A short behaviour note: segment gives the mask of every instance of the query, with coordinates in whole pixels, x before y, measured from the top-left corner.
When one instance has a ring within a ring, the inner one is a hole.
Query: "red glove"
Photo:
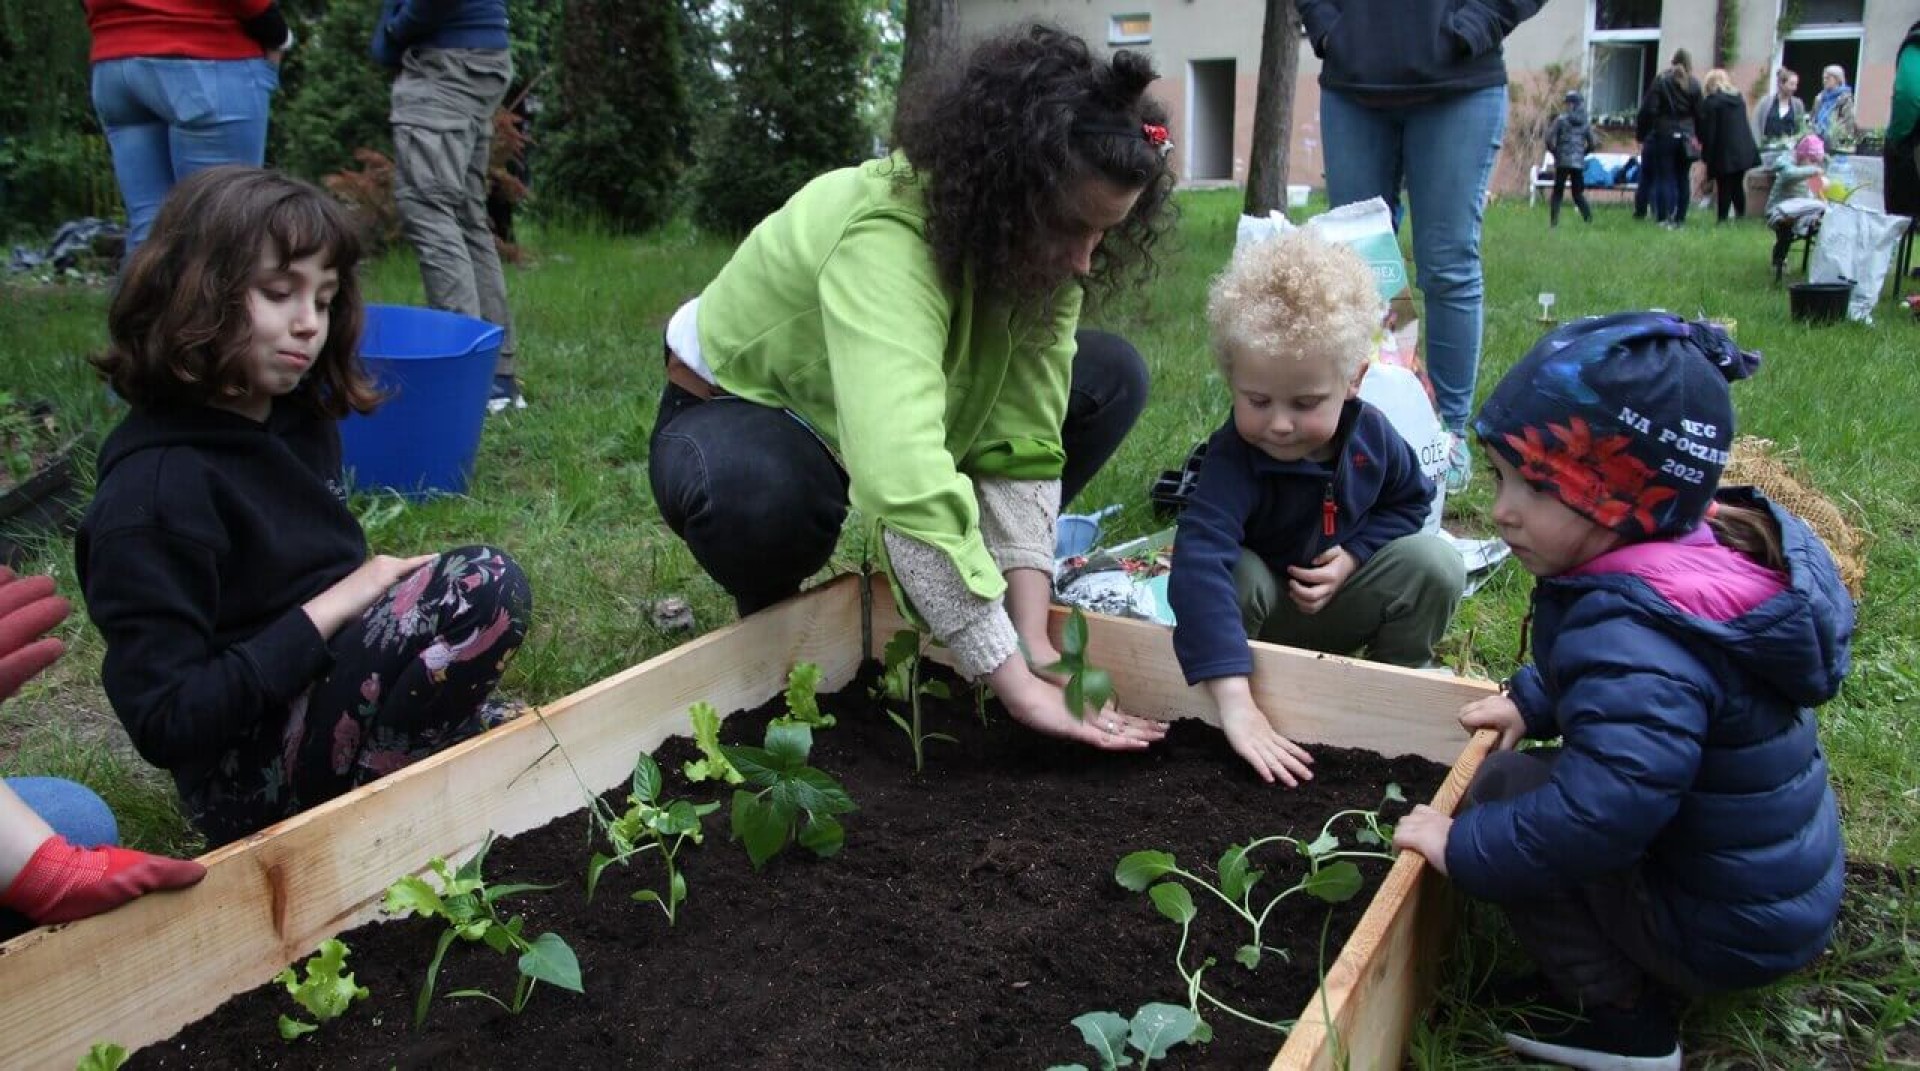
[[[102,913],[149,892],[181,888],[200,882],[206,871],[198,862],[178,860],[115,847],[81,849],[56,834],[42,843],[10,886],[0,896],[0,905],[22,913],[37,926],[68,922]]]
[[[51,577],[17,578],[9,568],[0,565],[0,703],[10,698],[22,685],[56,660],[64,650],[64,642],[54,637],[35,639],[59,624],[70,612],[69,601],[54,594],[55,587]]]

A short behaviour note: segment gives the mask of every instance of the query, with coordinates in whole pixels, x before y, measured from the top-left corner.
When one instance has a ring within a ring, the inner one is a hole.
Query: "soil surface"
[[[530,936],[550,930],[568,940],[582,963],[585,996],[542,985],[518,1017],[482,1000],[445,998],[463,987],[510,995],[514,967],[479,944],[459,943],[448,953],[425,1027],[414,1030],[411,1012],[439,929],[419,918],[351,931],[348,967],[374,995],[316,1034],[288,1044],[277,1037],[277,1017],[299,1009],[274,985],[239,996],[174,1038],[140,1051],[130,1066],[147,1068],[550,1067],[1042,1067],[1099,1061],[1069,1021],[1092,1010],[1131,1014],[1145,1002],[1187,1003],[1174,960],[1181,929],[1112,877],[1122,855],[1149,847],[1173,852],[1182,867],[1208,877],[1229,844],[1281,833],[1310,840],[1335,810],[1376,806],[1391,781],[1411,800],[1429,800],[1446,770],[1423,759],[1315,747],[1317,778],[1297,791],[1263,784],[1212,727],[1182,721],[1150,753],[1111,756],[1039,737],[1011,723],[995,702],[983,729],[968,691],[955,684],[954,701],[925,700],[927,728],[958,736],[960,744],[929,742],[925,773],[914,775],[907,740],[868,696],[871,674],[821,704],[839,724],[816,733],[810,763],[840,780],[861,808],[845,818],[845,849],[824,861],[791,846],[757,874],[729,835],[727,806],[706,817],[705,841],[680,853],[690,895],[671,930],[658,907],[628,897],[664,879],[651,855],[605,872],[593,903],[585,900],[586,820],[578,814],[492,847],[485,876],[490,883],[563,882],[555,891],[512,898]],[[1314,993],[1326,905],[1301,893],[1272,912],[1262,939],[1289,952],[1289,963],[1270,952],[1256,973],[1233,961],[1247,928],[1219,901],[1200,888],[1188,966],[1213,955],[1207,990],[1263,1020],[1293,1020]],[[1177,1047],[1162,1067],[1266,1067],[1282,1036],[1213,1011],[1214,1042],[1203,1048]],[[1306,862],[1282,843],[1256,852],[1256,907],[1300,878]],[[725,799],[712,783],[689,786],[679,771],[696,753],[688,739],[671,739],[659,752],[668,798]],[[1369,859],[1361,894],[1333,910],[1326,955],[1336,954],[1388,867]],[[723,742],[759,744],[767,720],[782,711],[772,705],[725,721]]]

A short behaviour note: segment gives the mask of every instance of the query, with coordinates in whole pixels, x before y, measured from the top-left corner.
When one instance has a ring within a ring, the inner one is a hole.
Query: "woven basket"
[[[1723,485],[1751,484],[1761,490],[1768,498],[1806,520],[1836,559],[1845,586],[1856,599],[1862,597],[1866,572],[1867,542],[1862,532],[1849,521],[1841,509],[1801,476],[1788,451],[1776,452],[1772,440],[1742,435],[1733,444],[1732,459],[1723,472]]]

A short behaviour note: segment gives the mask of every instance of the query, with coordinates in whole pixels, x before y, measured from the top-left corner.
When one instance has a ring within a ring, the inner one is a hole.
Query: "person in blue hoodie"
[[[1494,695],[1462,708],[1462,725],[1499,733],[1456,819],[1420,806],[1397,826],[1395,846],[1416,850],[1471,897],[1498,903],[1540,970],[1540,996],[1505,1036],[1520,1055],[1579,1068],[1679,1069],[1682,1059],[1672,999],[1761,985],[1809,964],[1829,943],[1843,891],[1844,845],[1813,708],[1835,696],[1848,669],[1854,609],[1831,556],[1804,522],[1751,488],[1717,488],[1735,433],[1728,381],[1750,374],[1759,356],[1738,350],[1720,328],[1659,313],[1628,313],[1576,322],[1547,334],[1494,389],[1473,425],[1499,479],[1492,517],[1517,559],[1538,578],[1530,615],[1533,660]],[[1561,740],[1557,747],[1511,751],[1521,738]]]
[[[1411,666],[1428,665],[1461,597],[1466,574],[1460,555],[1442,538],[1420,532],[1435,492],[1412,449],[1379,410],[1357,398],[1367,356],[1376,349],[1384,311],[1371,271],[1352,248],[1294,231],[1243,250],[1212,288],[1208,311],[1215,357],[1232,394],[1232,415],[1209,440],[1198,482],[1178,523],[1168,585],[1176,622],[1174,648],[1188,684],[1205,684],[1232,745],[1264,779],[1293,786],[1310,776],[1311,756],[1280,732],[1252,698],[1249,638],[1341,654],[1364,650],[1375,660]]]
[[[403,232],[416,252],[429,306],[496,323],[505,330],[488,405],[491,412],[526,408],[515,365],[516,338],[504,278],[486,208],[488,177],[494,120],[513,79],[506,0],[383,0],[370,48],[377,63],[398,73],[392,86],[390,118],[394,141],[394,190]]]

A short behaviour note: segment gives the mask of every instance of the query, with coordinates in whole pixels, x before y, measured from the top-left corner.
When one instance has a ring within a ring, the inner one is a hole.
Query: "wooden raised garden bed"
[[[796,660],[820,665],[823,691],[839,689],[901,624],[885,586],[849,576],[608,678],[506,726],[209,855],[207,880],[186,893],[148,897],[99,918],[32,932],[0,947],[0,1047],[12,1067],[72,1067],[93,1043],[107,1041],[135,1049],[166,1038],[311,953],[322,940],[377,917],[388,884],[437,855],[462,860],[494,833],[507,837],[537,828],[583,806],[582,782],[596,793],[626,782],[637,756],[690,731],[688,709],[702,700],[725,712],[754,708],[780,692]],[[1393,864],[1272,1065],[1280,1068],[1397,1067],[1414,1019],[1424,1009],[1447,934],[1450,909],[1443,882],[1409,852]],[[1258,644],[1254,688],[1263,707],[1280,715],[1297,739],[1394,755],[1412,753],[1452,767],[1431,802],[1451,813],[1485,750],[1489,733],[1464,745],[1454,716],[1462,703],[1487,693],[1489,686]],[[1090,648],[1134,713],[1167,718],[1213,716],[1204,692],[1181,684],[1167,629],[1131,621],[1093,617]]]

